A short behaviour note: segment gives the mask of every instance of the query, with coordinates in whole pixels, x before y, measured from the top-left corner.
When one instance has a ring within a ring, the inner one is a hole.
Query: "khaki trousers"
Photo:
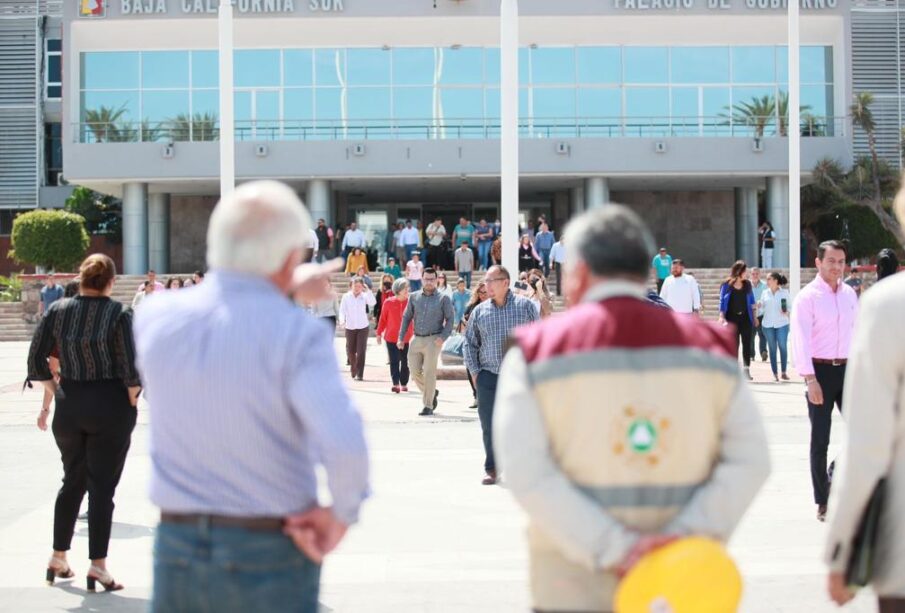
[[[436,385],[436,374],[438,361],[442,348],[435,342],[440,338],[439,334],[425,337],[414,336],[409,346],[408,359],[409,368],[411,375],[422,394],[424,407],[432,408]]]

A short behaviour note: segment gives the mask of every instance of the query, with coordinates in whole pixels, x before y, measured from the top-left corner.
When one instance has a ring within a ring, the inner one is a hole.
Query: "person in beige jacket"
[[[905,274],[897,274],[875,285],[863,297],[847,369],[843,406],[848,429],[846,450],[837,467],[829,505],[830,521],[825,556],[829,568],[828,589],[831,598],[840,606],[852,599],[854,594],[845,584],[844,574],[852,549],[852,541],[870,497],[878,481],[885,476],[888,484],[881,521],[871,586],[879,598],[879,613],[905,613],[905,384],[905,317]],[[896,199],[899,218],[905,222],[905,188]]]

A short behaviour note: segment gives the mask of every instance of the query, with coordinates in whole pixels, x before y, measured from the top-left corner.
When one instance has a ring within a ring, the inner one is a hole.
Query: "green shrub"
[[[898,251],[900,247],[895,237],[888,231],[884,227],[872,210],[865,206],[857,205],[843,205],[833,207],[830,211],[820,216],[816,225],[816,233],[820,241],[836,239],[847,241],[850,251],[848,255],[849,259],[875,256],[883,248],[892,248]]]
[[[18,215],[14,220],[11,238],[12,248],[9,253],[9,257],[14,258],[17,262],[35,265],[58,271],[71,271],[85,255],[90,243],[89,236],[85,228],[85,220],[82,216],[60,210],[46,211],[41,209]]]
[[[0,302],[20,302],[23,284],[20,278],[17,274],[13,273],[10,277],[7,277],[0,275],[0,288],[3,288],[0,292]]]

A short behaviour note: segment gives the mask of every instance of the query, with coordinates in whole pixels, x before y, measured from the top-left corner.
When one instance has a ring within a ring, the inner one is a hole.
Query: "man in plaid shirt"
[[[465,335],[464,356],[466,365],[476,387],[479,413],[485,451],[485,476],[482,483],[491,486],[497,482],[497,477],[492,442],[493,409],[498,377],[507,339],[514,328],[539,320],[539,314],[535,305],[530,299],[513,294],[510,290],[510,273],[503,266],[491,266],[484,279],[489,299],[476,307],[471,314]]]

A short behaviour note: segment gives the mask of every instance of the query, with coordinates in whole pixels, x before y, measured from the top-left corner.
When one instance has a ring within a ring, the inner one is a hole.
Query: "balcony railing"
[[[610,117],[556,119],[552,118],[522,119],[518,128],[522,139],[566,138],[646,138],[695,137],[764,138],[787,136],[786,124],[778,124],[775,116],[738,118],[718,117]],[[496,120],[447,119],[442,121],[418,120],[319,121],[269,120],[235,121],[235,136],[237,141],[440,140],[463,139],[499,139],[501,132],[500,123]],[[181,125],[176,128],[168,127],[166,122],[153,126],[147,122],[83,123],[75,124],[73,132],[76,142],[87,143],[112,142],[202,142],[219,140],[219,124],[207,121],[196,125]],[[847,117],[807,117],[799,124],[802,137],[845,136]]]

